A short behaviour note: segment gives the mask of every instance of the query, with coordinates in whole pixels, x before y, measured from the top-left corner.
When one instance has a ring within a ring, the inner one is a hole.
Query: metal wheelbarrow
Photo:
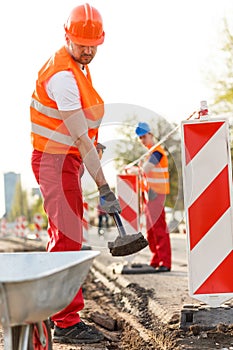
[[[48,322],[48,318],[52,315],[66,307],[72,300],[83,283],[88,273],[92,262],[99,253],[99,251],[89,251],[67,252],[38,252],[16,253],[0,253],[0,324],[2,324],[4,335],[4,349],[9,350],[51,350],[52,348],[50,328]]]

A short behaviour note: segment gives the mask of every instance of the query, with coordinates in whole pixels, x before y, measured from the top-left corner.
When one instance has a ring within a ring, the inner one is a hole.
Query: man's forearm
[[[86,119],[83,110],[79,108],[79,110],[60,112],[66,126],[69,131],[72,138],[80,153],[84,163],[88,171],[93,179],[96,183],[98,187],[103,186],[101,185],[106,184],[106,180],[103,173],[100,162],[97,152],[88,135],[88,128]]]
[[[148,173],[154,168],[154,165],[151,163],[147,161],[146,161],[143,166],[143,169],[146,175]]]
[[[81,136],[75,143],[80,153],[84,163],[89,173],[98,186],[99,187],[107,183],[107,182],[104,175],[98,155],[98,154],[94,146],[88,136],[88,135],[84,134],[86,135]]]

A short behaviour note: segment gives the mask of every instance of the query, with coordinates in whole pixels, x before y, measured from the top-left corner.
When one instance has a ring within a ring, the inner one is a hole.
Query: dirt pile
[[[97,312],[115,321],[116,329],[109,331],[97,324],[95,325],[105,334],[106,340],[102,343],[91,346],[74,347],[70,348],[54,347],[55,350],[60,350],[64,349],[69,350],[79,349],[86,350],[94,349],[119,350],[176,350],[212,350],[216,349],[233,350],[233,326],[219,325],[214,329],[207,331],[203,331],[200,327],[193,325],[186,331],[179,329],[180,321],[180,314],[175,314],[169,324],[161,324],[150,312],[148,306],[148,298],[154,290],[141,288],[138,284],[130,284],[124,291],[110,292],[90,271],[84,284],[83,289],[86,305],[82,315],[88,322],[93,323],[95,320],[95,313]]]

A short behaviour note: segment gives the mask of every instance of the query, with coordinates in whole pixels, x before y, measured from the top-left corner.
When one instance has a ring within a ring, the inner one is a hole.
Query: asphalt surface
[[[112,257],[108,248],[108,241],[114,240],[117,234],[116,230],[112,229],[105,232],[104,236],[99,236],[95,227],[90,228],[88,238],[88,242],[93,250],[98,250],[101,254],[93,261],[93,268],[99,278],[103,276],[107,277],[102,281],[107,284],[111,283],[110,288],[125,288],[132,283],[136,284],[145,289],[154,291],[149,298],[149,304],[150,311],[164,323],[169,322],[175,315],[180,314],[183,307],[189,305],[200,305],[199,301],[189,296],[188,281],[188,270],[186,254],[186,239],[185,235],[177,233],[171,234],[172,256],[172,268],[170,272],[156,273],[150,270],[149,263],[151,254],[148,246],[138,253],[125,257]]]

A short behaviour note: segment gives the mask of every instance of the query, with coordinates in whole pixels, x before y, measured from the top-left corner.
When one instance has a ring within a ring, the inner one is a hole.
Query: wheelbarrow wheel
[[[45,337],[46,341],[46,345],[44,347],[40,342],[38,329],[36,324],[34,324],[30,325],[29,339],[28,346],[28,350],[52,350],[52,341],[50,324],[49,324],[48,320],[46,320],[42,322],[43,330]]]
[[[12,327],[12,342],[13,350],[17,349],[20,341],[20,337],[22,326],[16,326]]]
[[[42,322],[43,329],[46,341],[46,345],[44,347],[40,342],[38,329],[36,324],[31,324],[30,327],[28,341],[28,345],[27,350],[52,350],[52,343],[51,330],[49,322],[46,320]],[[13,348],[11,349],[15,350],[18,349],[19,344],[22,339],[23,326],[19,325],[20,326],[16,326],[12,327],[12,342]]]

